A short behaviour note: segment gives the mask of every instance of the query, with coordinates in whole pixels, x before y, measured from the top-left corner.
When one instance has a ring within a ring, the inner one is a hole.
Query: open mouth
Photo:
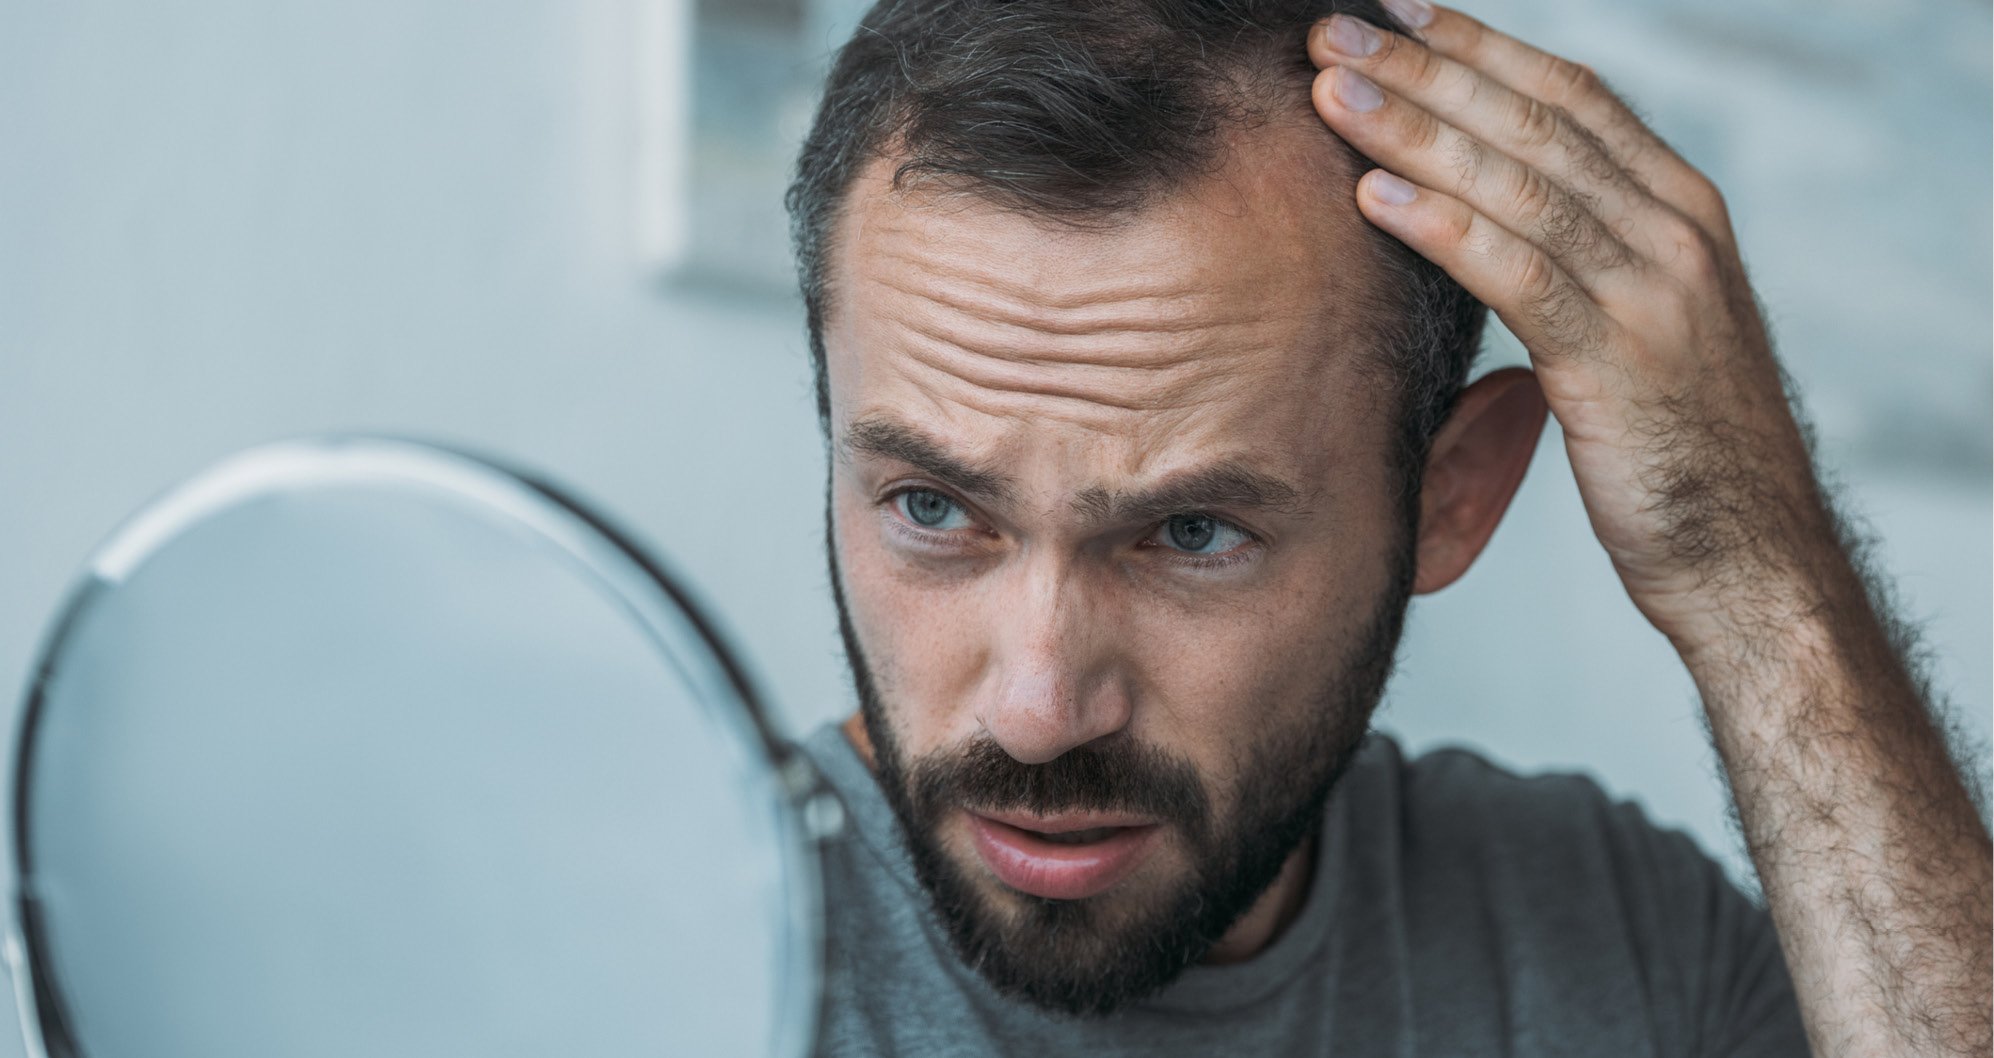
[[[978,856],[1000,882],[1011,888],[1041,898],[1062,900],[1081,899],[1102,893],[1128,876],[1147,856],[1163,827],[1149,821],[1118,825],[1073,826],[1095,820],[1041,820],[1013,815],[1001,819],[973,812],[967,814]]]
[[[1127,828],[1115,827],[1099,827],[1090,829],[1065,832],[1046,832],[1025,830],[1041,840],[1056,844],[1075,845],[1089,844],[1104,840]]]

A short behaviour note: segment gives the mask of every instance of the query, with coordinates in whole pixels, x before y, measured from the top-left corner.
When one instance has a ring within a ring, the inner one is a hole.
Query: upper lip
[[[1121,828],[1153,825],[1158,821],[1154,818],[1127,813],[1095,812],[1070,812],[1043,816],[1020,812],[987,811],[978,809],[971,812],[979,817],[1019,829],[1043,833],[1055,834],[1103,828]]]

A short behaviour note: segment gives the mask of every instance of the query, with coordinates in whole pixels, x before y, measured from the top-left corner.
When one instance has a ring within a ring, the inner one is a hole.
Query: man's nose
[[[1072,569],[1047,560],[1019,573],[1013,600],[1002,609],[993,630],[995,676],[976,713],[981,726],[1013,758],[1028,765],[1048,762],[1076,747],[1119,730],[1128,724],[1133,710],[1125,682],[1114,661],[1117,623],[1099,598]]]

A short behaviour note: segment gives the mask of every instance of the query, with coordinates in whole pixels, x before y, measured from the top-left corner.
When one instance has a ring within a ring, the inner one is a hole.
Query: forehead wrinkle
[[[1157,330],[1078,335],[1047,335],[1035,321],[992,320],[924,284],[897,283],[883,278],[875,282],[883,297],[875,300],[876,318],[886,323],[905,367],[921,368],[974,387],[1095,403],[1118,410],[1155,412],[1218,399],[1267,363],[1251,354],[1291,345],[1294,315],[1274,310],[1250,313],[1251,304],[1234,310],[1235,319],[1173,320]]]
[[[921,215],[906,202],[894,202],[901,208],[864,220],[863,231],[870,244],[866,257],[910,265],[914,272],[950,279],[987,290],[996,302],[1057,312],[1180,297],[1209,289],[1203,278],[1163,269],[1133,270],[1125,260],[1111,273],[1064,265],[1064,260],[1028,262],[1006,257],[1001,265],[993,265],[985,253],[952,245],[936,246],[914,223]],[[1047,239],[1037,245],[1040,250],[1068,240],[1093,240],[1114,235],[1114,224],[1106,231],[1053,228],[1050,221],[1036,221]],[[1159,255],[1159,259],[1173,262],[1185,259],[1180,247],[1169,248],[1180,252]],[[1039,267],[1019,269],[1032,262]]]
[[[1039,366],[1094,366],[1136,371],[1165,372],[1198,365],[1209,341],[1201,341],[1205,330],[1172,332],[1160,341],[1126,331],[1073,340],[1049,339],[1033,328],[984,319],[948,319],[922,314],[901,321],[906,330],[941,345],[1019,364]]]
[[[936,266],[934,262],[911,253],[881,253],[908,264],[907,278],[897,278],[892,271],[867,273],[864,282],[984,322],[1049,335],[1168,334],[1194,332],[1251,322],[1262,317],[1217,294],[1212,284],[1187,281],[1189,277],[1160,277],[1155,281],[1109,290],[1076,293],[1047,283],[1008,284],[995,272]]]
[[[1045,364],[982,351],[916,331],[902,345],[905,367],[946,378],[954,387],[1086,403],[1120,411],[1150,413],[1184,408],[1212,398],[1220,384],[1211,368],[1192,359],[1170,368],[1150,368],[1138,365],[1079,363]]]
[[[1096,447],[1106,445],[1118,454],[1110,462],[1132,475],[1176,443],[1208,409],[1184,408],[1127,410],[1080,399],[1045,399],[1035,395],[975,387],[948,373],[925,371],[903,373],[898,379],[907,389],[867,404],[868,412],[884,412],[919,423],[957,423],[964,414],[972,421],[993,421],[1003,430],[1025,429],[1048,440],[1069,429],[1071,442]]]
[[[919,334],[961,349],[1001,348],[1003,357],[1016,362],[1049,365],[1095,365],[1164,370],[1208,361],[1214,348],[1249,348],[1274,342],[1275,338],[1258,334],[1294,320],[1297,314],[1278,311],[1250,312],[1241,307],[1224,316],[1183,310],[1160,318],[1135,311],[1114,317],[1050,319],[1039,313],[995,313],[986,305],[957,301],[944,293],[881,282],[919,301],[925,311],[905,312],[899,322]]]

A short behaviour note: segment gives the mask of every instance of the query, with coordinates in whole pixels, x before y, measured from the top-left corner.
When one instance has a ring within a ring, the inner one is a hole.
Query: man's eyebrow
[[[1008,500],[1014,493],[1014,480],[994,466],[976,463],[952,454],[937,440],[915,427],[900,421],[877,416],[855,420],[845,431],[843,446],[848,452],[866,454],[906,463],[958,491],[994,501]]]
[[[1153,487],[1133,492],[1118,492],[1097,487],[1082,490],[1074,499],[1075,510],[1099,524],[1125,524],[1158,521],[1171,516],[1211,510],[1266,511],[1291,514],[1306,513],[1301,490],[1279,479],[1230,460],[1170,476]]]

